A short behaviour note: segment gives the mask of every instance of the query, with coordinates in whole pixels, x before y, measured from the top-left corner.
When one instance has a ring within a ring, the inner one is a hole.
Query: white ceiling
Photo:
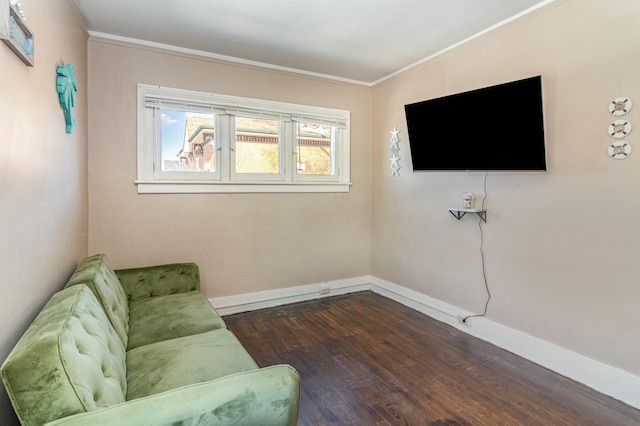
[[[539,7],[554,0],[264,0],[75,0],[91,35],[201,53],[214,57],[319,75],[366,84],[372,84]]]

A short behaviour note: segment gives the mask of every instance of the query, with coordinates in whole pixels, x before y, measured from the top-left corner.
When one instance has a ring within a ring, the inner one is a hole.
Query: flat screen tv
[[[542,86],[541,75],[520,80],[405,105],[405,110],[413,171],[546,171]]]

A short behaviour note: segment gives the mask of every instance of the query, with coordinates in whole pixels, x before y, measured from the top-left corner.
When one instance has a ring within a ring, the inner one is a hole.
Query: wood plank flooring
[[[380,295],[367,291],[227,316],[224,320],[260,366],[282,363],[294,365],[301,377],[301,396],[298,425],[427,425],[431,426],[506,425],[640,425],[640,411],[488,343],[470,336]]]

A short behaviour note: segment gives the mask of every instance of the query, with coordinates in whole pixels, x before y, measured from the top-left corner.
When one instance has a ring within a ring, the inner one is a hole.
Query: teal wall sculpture
[[[59,98],[60,104],[64,111],[66,124],[66,133],[71,133],[75,121],[72,117],[71,109],[75,103],[75,94],[77,90],[77,82],[75,76],[73,75],[74,71],[74,66],[71,64],[57,66],[57,72],[56,87]]]

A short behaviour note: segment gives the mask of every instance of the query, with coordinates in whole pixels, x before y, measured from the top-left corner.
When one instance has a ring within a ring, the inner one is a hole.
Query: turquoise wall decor
[[[71,109],[75,103],[75,93],[77,90],[77,82],[74,74],[74,66],[71,64],[57,66],[57,71],[56,88],[59,95],[59,102],[65,113],[66,129],[66,133],[71,133],[75,121],[72,117]]]

